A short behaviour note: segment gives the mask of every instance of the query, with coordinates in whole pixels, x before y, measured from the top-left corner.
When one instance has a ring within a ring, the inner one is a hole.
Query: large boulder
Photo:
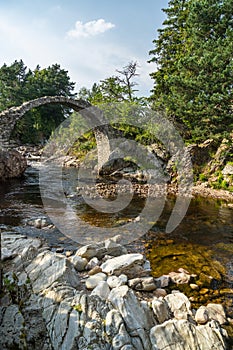
[[[150,331],[154,324],[153,314],[148,306],[143,306],[137,298],[131,289],[127,286],[122,286],[113,289],[110,293],[108,298],[114,308],[119,312],[121,316],[124,321],[125,326],[131,338],[131,341],[135,349],[140,350],[152,350],[152,345],[148,335]]]
[[[167,349],[172,350],[185,350],[189,349],[204,350],[209,350],[214,349],[223,350],[227,348],[224,338],[227,336],[225,330],[220,328],[219,324],[215,321],[210,322],[206,325],[195,326],[195,325],[186,320],[169,320],[160,325],[157,325],[151,329],[150,334],[150,340],[153,345],[152,350],[163,350]]]
[[[144,258],[142,254],[137,253],[135,254],[124,254],[122,255],[108,260],[101,265],[101,268],[103,272],[109,275],[114,275],[119,276],[124,273],[127,277],[132,278],[136,275],[141,275],[148,272],[143,269],[144,259]]]
[[[26,158],[17,151],[15,150],[8,151],[2,150],[0,150],[0,179],[14,178],[22,176],[27,167],[27,163]]]

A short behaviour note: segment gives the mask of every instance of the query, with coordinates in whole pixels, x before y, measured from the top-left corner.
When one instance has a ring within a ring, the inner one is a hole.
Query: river
[[[154,276],[165,274],[180,267],[188,269],[191,273],[195,273],[199,276],[203,271],[207,275],[217,273],[212,280],[212,285],[203,285],[208,291],[200,296],[191,291],[184,290],[193,297],[194,302],[198,303],[212,301],[225,303],[229,315],[233,317],[232,301],[233,283],[233,209],[225,201],[206,199],[199,197],[192,199],[186,215],[177,228],[169,235],[165,233],[165,227],[174,205],[174,198],[168,198],[161,216],[156,224],[143,237],[129,245],[129,249],[136,249],[145,253],[150,260]],[[25,233],[30,236],[37,236],[44,237],[52,250],[65,252],[75,250],[79,245],[54,227],[39,229],[27,224],[27,220],[40,217],[45,215],[39,187],[39,174],[40,163],[32,162],[22,179],[15,179],[0,183],[0,225],[1,231]],[[79,200],[75,203],[75,195],[72,200],[75,205],[76,214],[92,225],[111,227],[112,225],[129,220],[138,216],[144,204],[144,199],[136,197],[127,209],[118,214],[100,214]],[[76,169],[69,168],[64,171],[63,182],[65,190],[72,199],[72,192],[75,188]]]

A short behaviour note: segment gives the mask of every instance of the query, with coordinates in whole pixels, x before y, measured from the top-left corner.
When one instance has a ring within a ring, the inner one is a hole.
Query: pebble
[[[85,258],[79,257],[81,256],[74,255],[69,258],[70,262],[74,265],[75,269],[80,272],[84,270],[87,264],[87,259]]]
[[[202,295],[204,295],[208,293],[209,291],[209,289],[205,288],[203,288],[198,292]]]
[[[223,294],[233,294],[233,289],[229,288],[224,288],[220,290],[220,294],[222,295]]]
[[[69,257],[73,255],[74,253],[74,251],[66,251],[65,253],[66,257]]]
[[[95,275],[96,274],[103,271],[102,270],[100,267],[101,266],[96,265],[98,266],[93,267],[88,273],[89,276]]]
[[[182,269],[183,271],[181,272],[170,272],[169,275],[171,279],[172,282],[178,284],[185,284],[189,282],[190,278],[190,277],[189,273],[183,272],[184,271],[186,271]]]
[[[108,276],[104,273],[100,272],[96,274],[92,276],[91,276],[86,280],[85,285],[86,283],[86,288],[91,290],[95,288],[99,283],[99,282],[104,281],[106,281],[107,277]]]
[[[56,249],[56,253],[63,253],[64,252],[64,248],[61,247]]]
[[[195,321],[199,324],[206,324],[208,322],[209,318],[208,311],[206,307],[205,306],[201,306],[197,311],[195,315]]]
[[[161,288],[157,288],[153,293],[154,296],[158,298],[161,297],[165,297],[167,294],[166,290]]]
[[[100,263],[99,262],[99,261],[97,257],[94,257],[91,259],[90,260],[86,266],[86,270],[91,270]]]
[[[191,283],[190,286],[191,289],[195,290],[199,290],[199,286],[196,284]]]
[[[169,275],[164,275],[160,276],[161,277],[155,279],[156,286],[159,288],[163,288],[168,286],[170,281],[170,279]]]
[[[122,274],[121,275],[117,277],[118,276],[110,276],[107,278],[107,282],[110,288],[114,288],[127,284],[128,279],[126,275]]]

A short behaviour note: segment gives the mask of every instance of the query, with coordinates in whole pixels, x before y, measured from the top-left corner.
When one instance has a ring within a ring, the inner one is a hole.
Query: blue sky
[[[138,89],[141,95],[148,95],[153,84],[148,74],[156,69],[154,64],[148,64],[149,52],[153,47],[152,41],[157,36],[157,29],[161,27],[165,17],[162,8],[168,7],[168,0],[50,0],[0,0],[0,46],[1,50],[0,61],[0,67],[5,63],[9,65],[16,59],[22,59],[29,68],[34,69],[38,63],[42,67],[47,67],[52,64],[57,63],[67,70],[72,81],[76,82],[76,91],[83,86],[90,88],[92,84],[117,73],[115,69],[120,69],[132,60],[139,63]]]

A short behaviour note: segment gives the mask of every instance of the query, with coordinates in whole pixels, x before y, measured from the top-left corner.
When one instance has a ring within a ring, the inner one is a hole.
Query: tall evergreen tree
[[[169,9],[165,10],[169,18],[164,22],[165,28],[160,30],[158,39],[154,41],[155,49],[151,51],[152,58],[158,65],[158,71],[152,74],[155,83],[152,98],[155,108],[162,107],[177,121],[182,121],[191,131],[193,137],[200,139],[215,134],[219,134],[226,130],[231,130],[233,126],[232,103],[233,98],[232,91],[233,22],[232,12],[233,0],[190,0],[182,1],[174,0],[169,2]]]

